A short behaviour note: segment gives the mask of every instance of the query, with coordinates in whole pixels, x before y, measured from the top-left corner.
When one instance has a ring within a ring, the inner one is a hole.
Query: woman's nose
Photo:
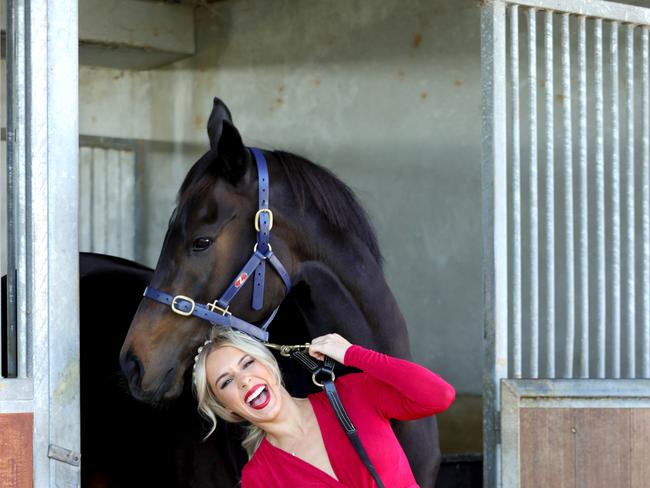
[[[243,389],[247,389],[249,386],[250,381],[250,377],[246,376],[240,380],[240,388]]]

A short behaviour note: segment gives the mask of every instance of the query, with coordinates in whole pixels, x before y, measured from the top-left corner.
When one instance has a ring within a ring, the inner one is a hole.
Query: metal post
[[[621,285],[620,254],[620,178],[619,159],[620,151],[619,128],[619,82],[618,59],[618,22],[611,22],[610,51],[611,97],[611,144],[612,148],[611,161],[611,171],[612,191],[611,203],[612,209],[612,247],[611,256],[612,264],[611,277],[612,299],[611,305],[612,341],[611,347],[612,353],[612,366],[611,377],[620,379],[621,347],[621,297],[620,293]]]
[[[643,339],[641,374],[642,378],[650,378],[650,82],[648,72],[650,65],[648,58],[648,27],[643,27],[641,34],[641,52],[642,59],[641,72],[643,88],[643,101],[641,105],[643,113],[643,128],[641,137],[643,148],[643,163],[641,173],[643,238],[642,293],[641,325],[643,333]]]
[[[595,123],[596,127],[595,150],[596,196],[596,242],[597,246],[596,313],[596,325],[597,329],[596,340],[597,359],[596,368],[598,378],[605,378],[606,372],[606,265],[605,255],[606,251],[605,244],[605,196],[604,145],[603,60],[602,19],[594,19],[594,54],[595,76],[594,82],[595,100]]]
[[[77,2],[73,0],[29,0],[26,11],[26,78],[27,86],[26,95],[27,199],[29,203],[26,232],[27,250],[26,270],[29,310],[27,324],[32,333],[32,351],[34,402],[34,487],[77,486],[79,482],[79,429],[78,254],[77,229],[78,207],[78,67]],[[77,453],[64,461],[56,454],[64,449]]]
[[[554,200],[555,196],[554,185],[554,122],[553,37],[553,11],[545,11],[545,34],[544,38],[545,52],[545,95],[546,129],[545,133],[546,153],[545,194],[545,230],[546,238],[545,242],[546,264],[546,320],[547,354],[546,362],[547,366],[547,377],[555,378],[555,209]]]
[[[635,312],[636,308],[635,257],[635,180],[634,176],[635,166],[635,153],[634,146],[635,142],[634,83],[634,26],[629,23],[626,27],[627,39],[626,43],[627,111],[627,151],[626,200],[627,230],[626,234],[627,250],[626,262],[627,266],[627,277],[626,296],[627,312],[626,316],[627,328],[627,350],[626,354],[627,378],[635,378],[636,350],[636,321]]]
[[[588,228],[587,157],[587,86],[586,63],[586,19],[583,15],[578,18],[579,23],[578,40],[578,61],[579,79],[578,83],[579,127],[579,194],[578,198],[579,206],[579,219],[580,225],[579,234],[580,310],[581,336],[580,341],[580,378],[589,378],[589,265]]]
[[[565,227],[566,231],[565,246],[566,300],[566,327],[565,350],[565,377],[570,379],[573,375],[573,368],[575,337],[575,312],[574,305],[575,301],[574,254],[573,174],[571,102],[571,84],[569,26],[570,15],[565,13],[562,17],[561,42],[562,48],[562,71],[564,150],[564,160],[565,190],[564,194],[565,206]]]
[[[510,54],[511,98],[512,164],[512,219],[513,223],[512,238],[513,245],[512,268],[512,318],[513,378],[522,378],[522,266],[521,262],[522,252],[521,210],[520,159],[521,150],[520,145],[519,75],[519,60],[518,21],[519,13],[517,4],[509,8],[510,24]]]
[[[508,304],[507,300],[508,276],[507,244],[506,107],[505,99],[506,73],[506,50],[505,5],[498,0],[484,5],[481,12],[482,122],[483,246],[484,266],[484,333],[485,351],[483,403],[484,407],[484,483],[488,486],[500,486],[499,458],[500,454],[497,433],[500,403],[500,380],[508,375]]]
[[[530,179],[529,199],[530,221],[530,315],[530,378],[539,378],[539,264],[538,241],[538,180],[537,141],[537,74],[536,35],[536,9],[528,9],[529,47],[529,89],[530,97],[529,102],[530,124],[530,167],[529,171]]]

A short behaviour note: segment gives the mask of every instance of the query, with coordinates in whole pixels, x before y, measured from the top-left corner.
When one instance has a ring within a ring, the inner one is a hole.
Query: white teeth
[[[263,386],[262,386],[259,388],[249,397],[248,402],[250,405],[254,400],[256,398],[264,391],[265,387]]]

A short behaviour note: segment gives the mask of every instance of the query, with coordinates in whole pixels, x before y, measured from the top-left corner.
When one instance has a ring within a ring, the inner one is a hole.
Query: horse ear
[[[215,97],[213,101],[213,108],[208,120],[207,129],[211,149],[216,150],[223,131],[223,122],[227,121],[232,125],[232,119],[231,114],[228,108],[219,98]]]
[[[232,122],[230,111],[224,103],[219,99],[215,97],[212,113],[209,118],[207,128],[210,141],[211,150],[216,156],[214,169],[217,174],[224,177],[233,184],[237,183],[244,175],[246,171],[247,165],[246,149],[238,131]]]

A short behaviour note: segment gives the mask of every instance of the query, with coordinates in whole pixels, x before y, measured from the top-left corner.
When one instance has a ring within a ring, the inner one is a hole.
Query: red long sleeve
[[[372,395],[372,401],[381,413],[387,418],[393,418],[401,420],[412,420],[435,414],[446,410],[453,402],[455,398],[455,391],[453,387],[436,374],[417,364],[364,348],[355,344],[346,351],[344,365],[355,367],[367,373],[366,375],[353,375],[363,382],[363,388]]]

